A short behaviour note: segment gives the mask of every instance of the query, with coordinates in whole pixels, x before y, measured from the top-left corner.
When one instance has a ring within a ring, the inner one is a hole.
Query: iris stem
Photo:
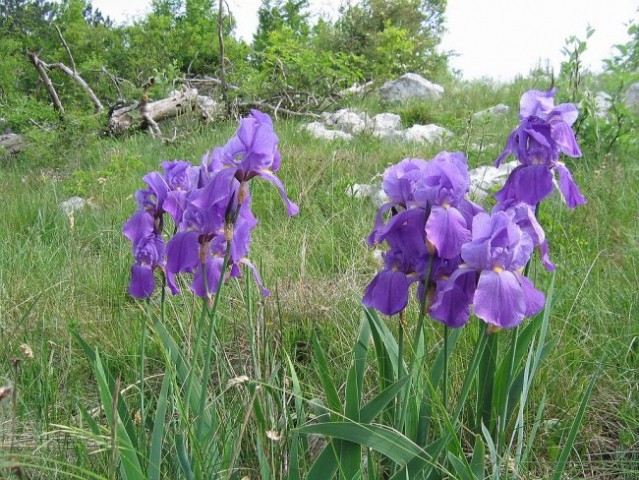
[[[494,378],[496,363],[496,358],[498,347],[498,338],[497,334],[491,334],[488,332],[489,324],[482,329],[481,335],[487,336],[486,345],[486,350],[484,351],[480,365],[479,376],[479,383],[480,387],[478,392],[480,396],[478,406],[476,432],[478,433],[482,432],[481,425],[483,423],[492,435],[494,435],[494,422],[492,416],[492,407]]]
[[[442,392],[443,402],[443,406],[445,410],[447,407],[447,401],[448,379],[448,359],[449,351],[448,353],[449,333],[449,327],[444,324],[444,368]]]
[[[202,429],[204,425],[203,416],[206,404],[208,386],[210,381],[211,367],[212,346],[215,330],[215,326],[218,308],[221,301],[221,293],[223,289],[224,279],[230,256],[232,242],[228,241],[226,250],[222,266],[221,273],[218,283],[218,288],[215,296],[212,310],[209,313],[209,328],[207,333],[206,344],[204,370],[202,378],[202,390],[198,412],[198,423],[196,433],[196,438],[201,439]],[[203,272],[205,279],[206,277],[206,272]]]
[[[185,401],[184,403],[187,413],[186,417],[188,422],[188,411],[190,407],[190,400],[192,392],[193,378],[196,373],[198,358],[199,360],[201,342],[196,340],[195,342],[195,346],[192,357],[192,361],[189,372],[187,376],[185,388]],[[208,304],[206,299],[203,300],[200,318],[196,327],[195,338],[199,339],[204,327],[208,309]],[[203,271],[204,281],[206,285],[206,272]],[[203,264],[201,268],[205,268]]]
[[[141,420],[140,425],[140,432],[142,435],[144,431],[145,411],[145,347],[147,331],[147,327],[146,322],[147,318],[151,318],[150,309],[151,308],[150,299],[147,299],[147,316],[142,321],[142,329],[140,343],[140,351],[139,356],[140,360],[139,371],[140,406],[140,416]]]
[[[519,329],[517,325],[513,330],[511,344],[505,388],[505,392],[501,412],[500,411],[497,445],[497,451],[500,452],[505,446],[505,435],[508,422],[508,406],[510,395],[511,383],[515,368],[515,363],[516,351],[518,343],[518,337]],[[532,257],[526,264],[524,270],[523,275],[527,277],[529,273],[532,262]],[[536,219],[538,218],[540,210],[540,203],[538,202],[535,206],[534,214]]]
[[[499,419],[499,429],[497,441],[497,452],[504,448],[505,444],[505,434],[508,422],[508,407],[512,377],[514,372],[516,352],[518,341],[518,325],[513,329],[510,352],[508,363],[508,368],[505,386],[504,385],[505,391],[502,408]]]
[[[404,317],[405,313],[403,310],[399,316],[398,350],[397,367],[397,378],[398,380],[402,379],[404,375],[403,366],[403,356],[404,334]],[[401,391],[399,397],[398,408],[396,424],[399,431],[404,433],[403,418],[403,399],[406,395],[407,392]]]

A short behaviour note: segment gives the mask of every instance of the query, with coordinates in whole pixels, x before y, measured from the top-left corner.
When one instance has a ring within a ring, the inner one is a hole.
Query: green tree
[[[308,9],[308,0],[263,0],[258,12],[258,26],[253,43],[255,50],[262,51],[269,45],[269,36],[273,31],[282,30],[285,26],[291,34],[297,36],[308,37],[310,31]]]
[[[48,31],[48,28],[54,16],[55,11],[53,2],[49,2],[45,0],[2,0],[0,3],[0,36],[6,38],[10,38],[18,43],[26,49],[38,50],[50,42],[52,37]]]
[[[335,25],[334,50],[352,52],[366,59],[369,67],[365,73],[368,77],[390,76],[410,70],[431,76],[444,72],[446,68],[446,57],[436,51],[444,29],[446,0],[362,0],[361,2],[349,4],[342,8],[340,17]],[[382,53],[389,54],[395,59],[389,62],[383,59]],[[410,50],[410,58],[405,52]],[[384,61],[388,68],[384,71]]]

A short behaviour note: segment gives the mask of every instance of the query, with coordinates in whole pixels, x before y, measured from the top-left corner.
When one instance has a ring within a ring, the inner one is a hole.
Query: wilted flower
[[[28,359],[34,359],[34,355],[32,350],[30,346],[28,344],[24,343],[19,346],[19,348],[23,356]]]

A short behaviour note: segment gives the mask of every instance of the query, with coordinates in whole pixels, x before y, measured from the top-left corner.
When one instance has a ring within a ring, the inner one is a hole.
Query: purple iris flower
[[[586,202],[581,194],[568,169],[559,159],[561,153],[573,157],[582,156],[571,127],[577,119],[578,112],[575,106],[567,103],[554,106],[553,98],[556,92],[554,88],[547,92],[532,90],[523,94],[520,103],[520,124],[509,136],[504,150],[495,162],[496,167],[511,153],[522,163],[511,172],[505,185],[495,196],[500,203],[510,200],[522,201],[531,205],[537,204],[553,191],[553,171],[557,170],[559,177],[559,189],[570,209]]]
[[[192,191],[197,188],[200,174],[200,167],[194,167],[189,162],[176,160],[169,162],[162,162],[162,166],[165,172],[163,177],[167,187],[167,192],[166,197],[162,205],[163,209],[170,215],[177,225],[180,221],[183,213],[186,206],[187,198]]]
[[[465,198],[470,185],[466,156],[458,152],[442,152],[427,162],[421,159],[407,159],[386,170],[382,186],[390,201],[379,209],[373,230],[367,240],[370,245],[381,243],[386,232],[393,228],[398,219],[393,215],[385,225],[382,217],[390,210],[396,213],[400,209],[423,209],[428,218],[425,228],[428,243],[436,250],[439,257],[452,258],[459,256],[461,245],[470,239],[469,226],[473,216],[482,209]]]
[[[423,205],[418,205],[414,196],[415,184],[422,174],[422,169],[428,164],[425,160],[417,158],[407,158],[397,164],[387,168],[383,176],[382,187],[390,201],[380,207],[375,220],[375,225],[371,233],[366,240],[371,247],[376,243],[381,243],[386,231],[392,227],[393,218],[390,220],[388,225],[384,225],[384,215],[391,210],[396,213],[400,210],[411,208],[426,207]]]
[[[383,238],[389,246],[389,250],[383,254],[384,262],[384,269],[380,271],[366,288],[363,303],[366,307],[373,308],[387,315],[393,315],[405,309],[408,302],[408,291],[411,284],[418,281],[423,281],[426,273],[430,254],[426,248],[425,237],[425,211],[417,208],[400,212],[395,218],[399,219],[390,230],[385,233]]]
[[[128,292],[135,297],[142,298],[150,296],[155,287],[154,269],[158,268],[163,270],[166,262],[165,244],[161,234],[156,231],[156,221],[150,212],[143,210],[139,210],[123,225],[123,233],[132,243],[132,252],[136,262],[131,269],[131,278]],[[170,283],[171,288],[175,287]]]
[[[199,297],[207,297],[217,291],[222,274],[223,260],[230,241],[230,251],[229,260],[230,276],[235,277],[242,275],[239,265],[245,265],[251,269],[255,278],[263,293],[268,296],[268,291],[263,286],[256,268],[246,257],[250,249],[251,234],[258,222],[251,211],[251,197],[248,191],[244,193],[242,203],[237,205],[237,199],[241,187],[237,179],[228,175],[228,169],[218,171],[212,176],[208,185],[190,195],[179,227],[180,231],[169,241],[167,248],[168,253],[167,274],[171,278],[180,273],[193,274],[191,289]]]
[[[224,147],[217,148],[203,158],[203,165],[207,172],[213,172],[223,169],[229,169],[232,175],[240,182],[244,183],[256,176],[264,179],[275,185],[278,190],[290,216],[297,214],[299,209],[287,196],[284,186],[275,174],[280,166],[280,155],[277,146],[279,140],[273,129],[273,125],[269,115],[253,109],[250,115],[240,120],[240,125],[236,133],[227,143]]]
[[[364,297],[364,304],[390,316],[401,311],[407,306],[409,286],[419,280],[418,296],[423,300],[423,295],[457,269],[459,264],[462,245],[471,240],[470,227],[474,215],[483,210],[465,198],[470,184],[466,157],[460,153],[442,152],[427,162],[420,159],[406,159],[384,172],[383,188],[391,200],[379,209],[373,230],[367,240],[372,245],[386,242],[389,248],[384,254],[384,269],[378,273],[367,287]],[[392,214],[385,224],[384,217],[388,211]]]
[[[165,272],[168,285],[176,294],[175,276],[185,273],[192,275],[191,289],[197,296],[208,297],[219,290],[219,286],[226,278],[241,276],[241,265],[248,266],[265,296],[270,292],[263,287],[257,268],[248,259],[252,232],[258,223],[251,210],[251,198],[248,181],[254,177],[262,177],[275,184],[286,204],[290,215],[296,214],[298,209],[286,196],[283,186],[275,174],[280,165],[280,155],[277,149],[278,139],[269,116],[254,109],[249,117],[242,119],[236,133],[224,147],[215,149],[203,157],[201,166],[193,166],[188,162],[178,160],[162,163],[163,173],[151,172],[144,177],[147,188],[136,192],[136,198],[139,210],[124,224],[123,233],[131,242],[136,262],[132,269],[130,291],[133,296],[144,297],[151,295],[155,285],[153,270],[158,268]],[[165,212],[170,215],[175,226],[175,233],[166,246],[163,237],[163,220]],[[221,269],[228,251],[227,272]]]
[[[453,258],[459,255],[461,246],[470,240],[470,223],[474,214],[478,207],[465,198],[470,186],[470,180],[466,158],[461,152],[440,152],[422,168],[420,179],[415,183],[414,196],[418,204],[428,205],[430,210],[426,227],[427,238],[435,247],[439,256],[443,258]]]
[[[418,206],[414,196],[414,190],[415,184],[422,174],[421,171],[426,167],[427,163],[425,160],[418,158],[408,158],[386,169],[383,176],[382,187],[384,191],[389,198],[392,206],[399,206],[406,208]]]
[[[464,306],[472,303],[475,315],[488,323],[501,328],[511,328],[519,324],[525,316],[531,316],[541,311],[545,302],[544,295],[536,289],[530,280],[519,273],[528,261],[534,247],[533,239],[514,222],[512,214],[505,212],[497,212],[490,215],[481,212],[473,218],[472,231],[472,242],[463,245],[461,255],[464,262],[450,277],[439,293],[430,311],[432,317],[451,327],[458,327],[467,323],[469,311]]]
[[[525,203],[510,200],[504,203],[499,203],[495,205],[493,212],[502,211],[508,212],[512,217],[514,222],[526,233],[527,233],[533,242],[534,246],[539,248],[542,262],[545,268],[549,271],[555,270],[555,266],[550,259],[549,254],[549,249],[544,230],[539,223],[531,206]]]

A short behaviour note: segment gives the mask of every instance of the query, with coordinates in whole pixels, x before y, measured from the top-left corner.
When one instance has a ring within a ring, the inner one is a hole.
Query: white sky
[[[519,74],[527,74],[532,67],[547,60],[557,70],[563,58],[561,51],[567,37],[573,34],[584,39],[587,24],[595,28],[595,33],[588,42],[588,49],[583,60],[589,68],[596,71],[601,69],[601,60],[609,56],[613,45],[627,42],[626,24],[638,16],[639,0],[448,0],[446,26],[448,30],[442,41],[442,49],[456,51],[459,55],[449,61],[454,68],[461,69],[465,78],[491,77],[501,80],[508,80]],[[93,5],[117,21],[123,21],[149,11],[150,0],[92,0]],[[257,26],[257,11],[261,0],[227,0],[238,24],[237,33],[249,42]],[[334,16],[343,0],[309,0],[314,15]]]

